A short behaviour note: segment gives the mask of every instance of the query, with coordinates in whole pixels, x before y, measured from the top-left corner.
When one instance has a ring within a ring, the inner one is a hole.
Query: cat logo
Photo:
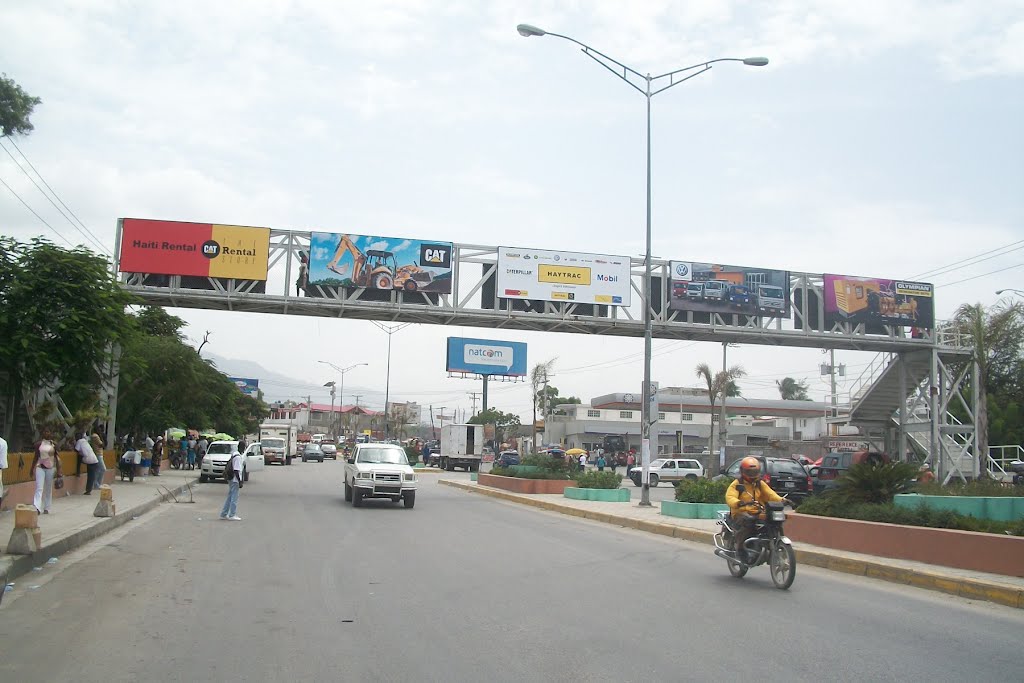
[[[451,254],[452,248],[450,244],[434,244],[424,243],[420,245],[419,260],[421,266],[429,266],[448,269],[451,268]]]

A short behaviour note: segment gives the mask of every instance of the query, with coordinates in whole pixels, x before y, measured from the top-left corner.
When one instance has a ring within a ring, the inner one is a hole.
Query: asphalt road
[[[802,566],[790,592],[773,589],[765,567],[733,580],[710,548],[528,508],[438,485],[436,475],[424,475],[415,510],[376,500],[357,510],[341,500],[341,462],[299,464],[255,474],[242,491],[238,523],[216,519],[226,488],[220,483],[200,485],[196,504],[169,504],[40,572],[24,576],[0,608],[0,680],[7,681],[619,681],[738,680],[1019,681],[1024,612]]]

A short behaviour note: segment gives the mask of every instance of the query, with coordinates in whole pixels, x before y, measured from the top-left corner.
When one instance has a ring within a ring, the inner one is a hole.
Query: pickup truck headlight
[[[373,477],[372,473],[370,472],[358,472],[356,476],[357,479],[372,479]]]
[[[416,475],[413,473],[405,473],[407,474],[403,474],[403,481],[410,482],[415,482],[416,480]]]

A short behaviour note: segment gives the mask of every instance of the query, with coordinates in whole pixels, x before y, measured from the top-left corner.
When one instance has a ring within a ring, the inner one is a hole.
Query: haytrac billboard
[[[218,224],[124,218],[121,223],[122,227],[118,266],[120,272],[207,277],[264,281],[267,279],[269,253],[270,229]]]
[[[838,323],[859,323],[907,326],[931,329],[934,325],[934,287],[930,283],[829,274],[823,274],[825,326],[830,327]]]
[[[788,271],[694,262],[671,261],[670,309],[711,313],[737,313],[767,317],[787,317],[790,312],[790,276]]]
[[[452,243],[390,237],[312,232],[310,246],[309,285],[355,287],[383,290],[400,289],[409,292],[452,293]]]
[[[526,343],[454,337],[449,337],[447,341],[447,350],[446,371],[451,372],[460,372],[484,375],[495,375],[520,377],[527,375],[527,347]]]
[[[617,256],[508,247],[499,247],[497,269],[497,296],[504,298],[621,306],[630,306],[630,258],[623,256]]]

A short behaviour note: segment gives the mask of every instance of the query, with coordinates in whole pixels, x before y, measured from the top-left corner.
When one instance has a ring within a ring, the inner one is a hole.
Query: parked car
[[[225,480],[225,471],[233,453],[238,451],[239,441],[215,441],[209,445],[200,467],[200,482],[206,482],[212,480]],[[243,454],[242,463],[242,482],[248,481],[251,473],[263,470],[265,465],[260,442],[249,444]]]
[[[414,508],[417,484],[417,477],[413,469],[409,464],[405,450],[399,445],[375,443],[357,444],[353,453],[346,462],[344,470],[344,498],[356,507],[360,507],[366,498],[388,498],[395,502],[403,501],[405,508]]]
[[[883,463],[891,461],[889,456],[883,453],[863,450],[855,452],[849,452],[837,451],[826,454],[819,465],[813,466],[808,470],[812,483],[813,493],[822,493],[836,486],[838,478],[853,465],[868,462]]]
[[[333,442],[329,441],[325,441],[320,444],[320,449],[322,452],[324,458],[330,458],[337,461],[337,445]]]
[[[798,462],[790,458],[756,456],[761,464],[762,480],[780,495],[788,498],[798,504],[808,497],[813,493],[812,479],[807,470]],[[740,464],[743,458],[737,458],[714,479],[726,478],[733,479],[740,478]]]
[[[315,460],[321,463],[324,462],[324,453],[320,445],[315,443],[308,443],[302,453],[302,461],[307,462],[311,460]]]
[[[513,450],[507,450],[502,452],[497,456],[495,458],[492,467],[507,467],[520,464],[520,457],[518,452]]]
[[[705,470],[698,460],[682,458],[660,458],[651,462],[649,466],[649,481],[651,487],[656,487],[661,480],[674,483],[684,480],[695,480],[704,476]],[[628,474],[636,487],[642,486],[642,466],[632,467]]]

